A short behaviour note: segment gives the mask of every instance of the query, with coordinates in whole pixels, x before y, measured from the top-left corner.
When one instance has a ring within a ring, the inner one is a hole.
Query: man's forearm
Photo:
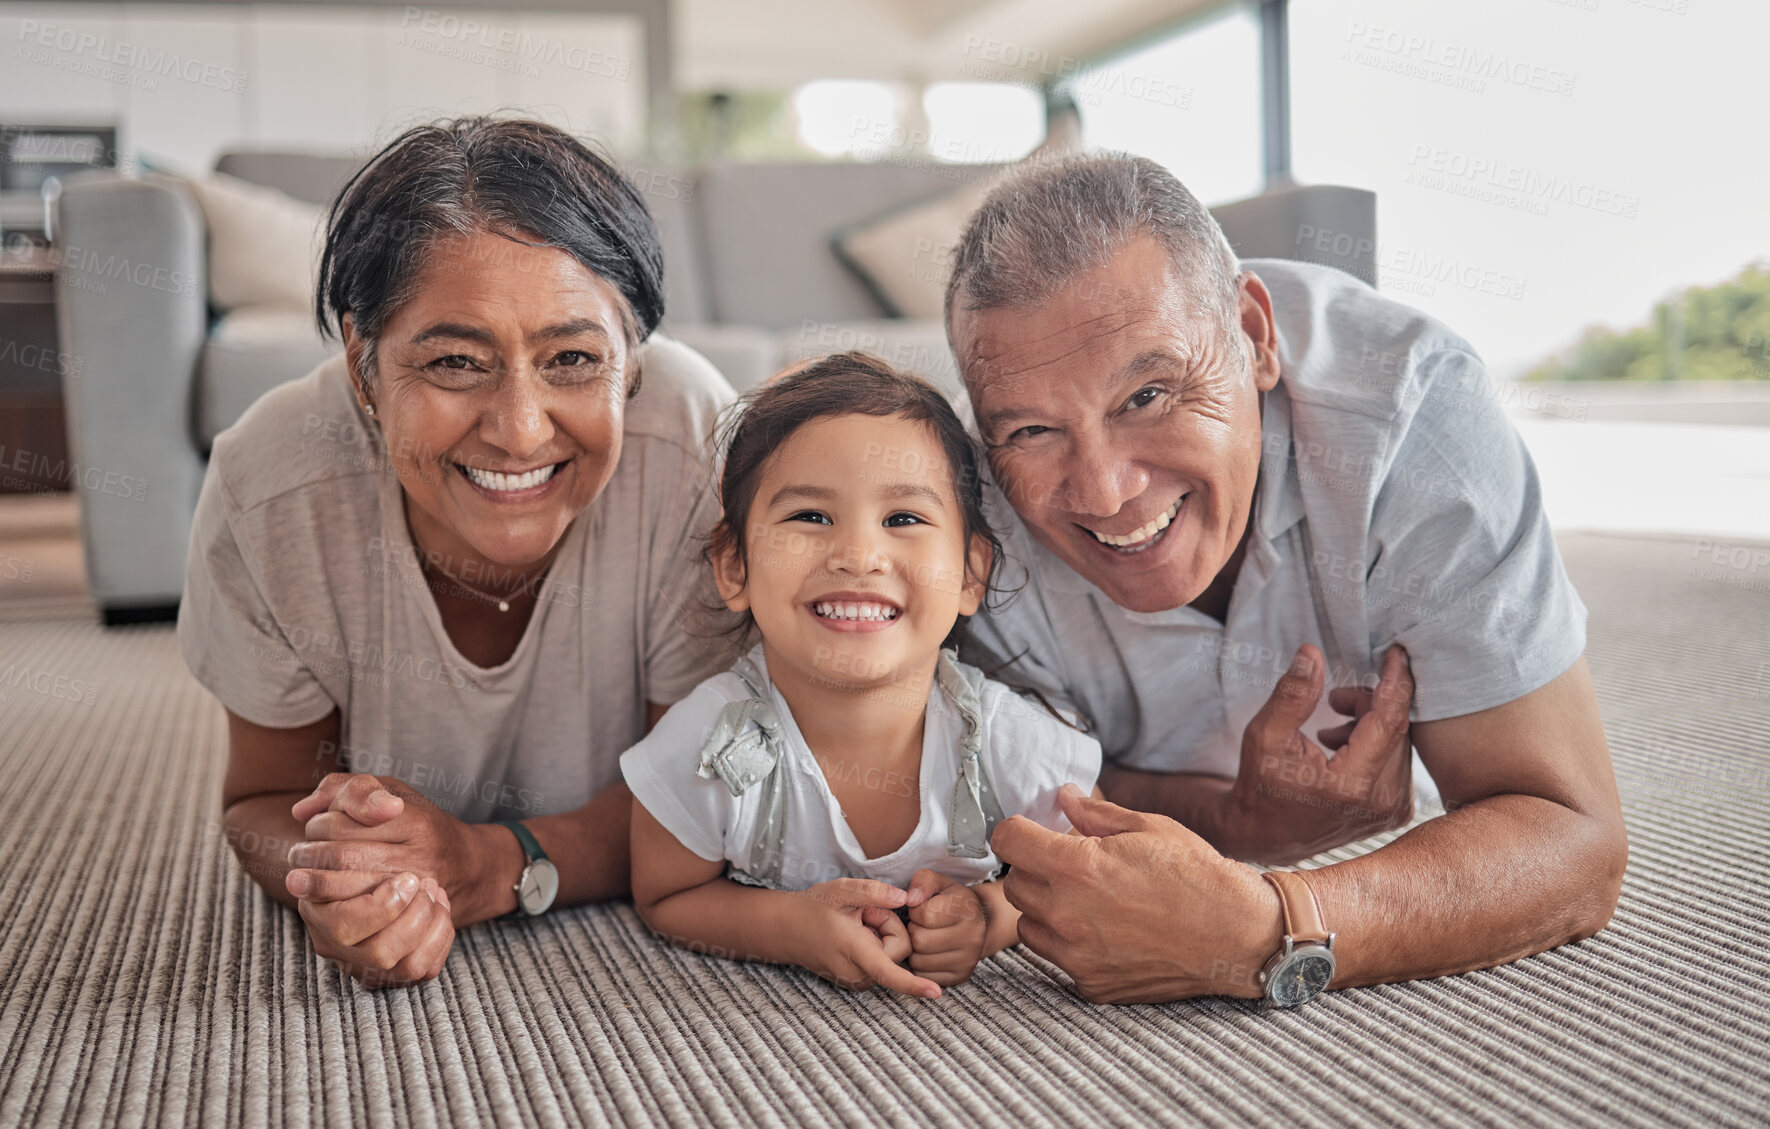
[[[1181,823],[1226,857],[1271,866],[1285,866],[1368,836],[1383,828],[1370,824],[1371,813],[1339,800],[1333,792],[1313,792],[1301,786],[1288,789],[1303,801],[1315,800],[1320,802],[1298,807],[1297,819],[1274,819],[1270,812],[1248,812],[1236,801],[1236,780],[1207,774],[1147,772],[1110,767],[1101,774],[1104,797],[1124,807],[1164,815]],[[1347,816],[1321,824],[1322,812],[1343,811]]]
[[[1123,807],[1167,816],[1184,825],[1226,857],[1261,861],[1261,846],[1227,825],[1223,817],[1227,798],[1234,785],[1233,779],[1206,774],[1145,772],[1108,765],[1101,771],[1100,788],[1106,799]]]
[[[625,897],[630,889],[629,835],[632,797],[624,782],[618,780],[580,808],[557,814],[522,819],[558,870],[560,886],[554,905],[562,907]],[[516,908],[516,885],[528,860],[511,830],[494,824],[472,825],[480,862],[475,868],[480,877],[465,898],[450,892],[456,903],[454,918],[458,927],[501,916]]]
[[[1352,860],[1307,872],[1328,928],[1337,933],[1335,987],[1349,987],[1449,975],[1504,964],[1594,934],[1608,923],[1619,892],[1626,863],[1626,840],[1621,828],[1540,797],[1513,794],[1490,797],[1419,825],[1381,849]],[[1258,964],[1235,971],[1251,977]]]
[[[987,928],[982,955],[987,957],[1018,942],[1018,925],[1021,912],[1007,900],[1000,879],[973,887],[983,904],[986,915]]]

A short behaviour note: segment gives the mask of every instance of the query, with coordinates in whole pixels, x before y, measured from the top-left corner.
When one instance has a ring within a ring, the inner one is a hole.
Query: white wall
[[[643,150],[646,116],[645,40],[641,19],[630,15],[293,6],[107,5],[0,2],[0,124],[118,123],[124,160],[140,155],[189,172],[205,170],[227,148],[289,148],[331,152],[366,152],[412,123],[447,114],[516,109],[602,140],[618,157]]]
[[[673,0],[674,74],[679,89],[745,88],[784,89],[815,79],[840,78],[909,81],[1013,76],[1037,84],[1065,59],[1071,67],[1080,58],[1170,24],[1223,0]]]

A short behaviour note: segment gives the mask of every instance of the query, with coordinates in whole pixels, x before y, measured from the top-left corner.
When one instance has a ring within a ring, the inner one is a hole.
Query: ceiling
[[[915,82],[972,78],[1033,82],[1218,5],[1224,0],[817,0],[672,0],[676,89],[758,88],[777,89],[817,78],[866,78]]]

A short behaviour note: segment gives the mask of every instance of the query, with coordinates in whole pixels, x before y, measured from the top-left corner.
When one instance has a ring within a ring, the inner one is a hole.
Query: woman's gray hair
[[[1187,292],[1194,317],[1222,327],[1231,342],[1237,342],[1239,262],[1215,219],[1174,175],[1152,160],[1121,153],[1104,153],[1028,162],[991,191],[967,224],[957,246],[944,300],[949,341],[956,309],[1028,308],[1042,304],[1080,274],[1104,264],[1137,237],[1155,237],[1166,249]]]

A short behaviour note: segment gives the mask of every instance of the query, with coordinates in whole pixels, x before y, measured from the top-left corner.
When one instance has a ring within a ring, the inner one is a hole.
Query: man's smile
[[[1108,534],[1084,525],[1078,524],[1100,543],[1121,552],[1131,553],[1144,551],[1162,539],[1162,535],[1176,519],[1189,493],[1178,498],[1163,512],[1141,526],[1125,534]]]

